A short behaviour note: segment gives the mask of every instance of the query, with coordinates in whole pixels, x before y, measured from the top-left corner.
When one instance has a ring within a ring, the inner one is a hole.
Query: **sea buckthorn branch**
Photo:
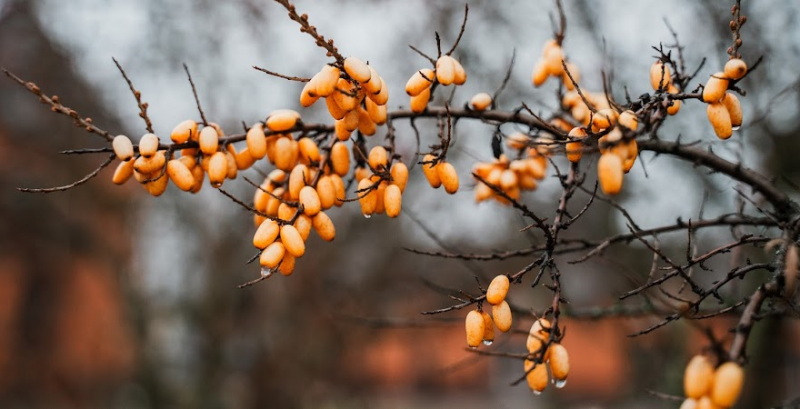
[[[42,92],[39,86],[32,82],[27,82],[4,68],[0,68],[8,77],[31,92],[38,97],[43,104],[50,105],[52,111],[69,117],[73,119],[74,124],[78,127],[84,128],[87,132],[97,134],[109,142],[114,138],[107,132],[94,125],[91,118],[84,118],[76,111],[68,107],[64,106],[56,95],[49,97]]]
[[[287,0],[274,0],[278,3],[285,7],[288,12],[290,18],[298,23],[301,27],[300,31],[308,34],[315,39],[316,45],[326,50],[329,57],[334,57],[338,66],[341,67],[344,65],[344,58],[338,51],[332,39],[326,40],[325,37],[319,34],[314,26],[309,23],[307,14],[300,15],[298,14],[294,5]]]
[[[738,51],[742,44],[740,33],[741,27],[747,22],[747,17],[741,14],[741,0],[736,0],[736,2],[732,8],[731,13],[734,19],[730,21],[730,29],[732,33],[732,38],[733,42],[731,46],[727,51],[731,59],[741,58],[741,54]]]
[[[445,54],[449,56],[452,55],[455,51],[457,47],[460,42],[465,31],[468,18],[469,8],[468,4],[465,4],[464,17],[460,28],[459,33],[450,50]],[[438,32],[437,35],[438,38]]]
[[[202,120],[202,125],[206,126],[210,125],[206,118],[205,114],[202,108],[195,84],[192,78],[188,65],[184,63],[183,66],[185,72],[188,80],[190,84],[198,112]]]
[[[312,79],[303,77],[289,76],[285,75],[256,66],[253,66],[254,69],[275,77],[281,78],[292,81],[305,83],[310,81]]]
[[[147,133],[154,133],[152,123],[147,113],[148,106],[150,105],[146,102],[142,102],[141,96],[141,92],[135,88],[132,82],[121,65],[116,59],[112,57],[112,59],[115,64],[123,77],[127,83],[129,87],[131,92],[136,100],[138,106],[140,111],[139,116],[144,120],[146,127]]]
[[[99,174],[101,170],[111,164],[117,155],[112,154],[94,170],[81,179],[67,185],[48,188],[16,188],[19,192],[34,193],[49,193],[65,191],[83,184],[87,182]]]

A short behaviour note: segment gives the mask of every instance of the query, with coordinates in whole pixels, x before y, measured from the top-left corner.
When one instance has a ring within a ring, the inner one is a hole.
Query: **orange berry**
[[[408,181],[409,173],[407,166],[403,162],[398,161],[393,164],[390,172],[392,179],[392,183],[398,186],[401,192],[404,192],[406,186]]]
[[[479,311],[484,321],[484,330],[482,340],[485,345],[490,345],[494,340],[494,324],[492,318],[488,313],[484,311]]]
[[[544,344],[549,340],[549,332],[551,325],[547,319],[541,318],[532,323],[526,342],[526,347],[529,353],[544,352],[540,350]]]
[[[255,248],[263,249],[270,245],[277,239],[280,231],[280,227],[278,223],[271,219],[265,219],[258,227],[253,238],[253,244]]]
[[[439,83],[445,86],[451,85],[455,80],[455,67],[453,62],[454,60],[453,58],[447,55],[443,55],[436,61],[436,77]]]
[[[736,402],[740,394],[744,380],[744,371],[736,362],[725,362],[716,369],[714,376],[713,385],[710,396],[714,404],[723,407],[732,407]]]
[[[618,194],[621,190],[623,182],[623,176],[624,172],[622,159],[617,155],[612,152],[607,152],[602,154],[598,162],[598,178],[602,189],[605,194],[610,195]]]
[[[218,149],[219,139],[219,135],[214,127],[210,126],[206,126],[200,131],[199,136],[199,146],[204,155],[210,156],[214,154]]]
[[[684,392],[687,397],[697,399],[710,393],[714,378],[714,368],[710,361],[703,355],[695,355],[689,362],[686,367],[684,374]]]
[[[215,187],[219,187],[224,181],[227,176],[228,167],[226,154],[222,152],[216,152],[210,157],[208,172],[210,184]]]
[[[378,196],[375,188],[371,189],[368,193],[363,190],[371,187],[374,183],[368,178],[362,178],[358,184],[358,188],[359,202],[361,206],[362,214],[366,216],[371,216],[375,212]]]
[[[134,167],[134,161],[122,161],[117,167],[113,175],[112,180],[113,183],[119,185],[123,184],[133,175]]]
[[[279,267],[279,271],[282,275],[287,276],[291,275],[295,268],[296,262],[296,258],[290,253],[286,252],[280,262]]]
[[[721,102],[725,107],[729,114],[731,121],[731,125],[733,128],[737,128],[741,126],[743,119],[743,115],[740,101],[736,95],[727,91]]]
[[[732,121],[729,113],[725,106],[719,102],[715,102],[707,105],[707,115],[716,135],[721,139],[728,139],[732,134]]]
[[[317,75],[316,88],[316,94],[322,97],[328,97],[334,93],[340,77],[340,70],[337,68],[326,64]]]
[[[533,361],[529,360],[525,360],[524,369],[526,372],[526,380],[530,389],[536,393],[541,393],[547,386],[549,380],[548,376],[547,367],[544,363],[537,364]]]
[[[486,299],[490,304],[494,305],[498,304],[503,301],[504,301],[509,289],[510,283],[508,276],[504,275],[497,275],[491,282],[487,290],[486,295]]]
[[[423,172],[430,185],[434,188],[439,188],[442,184],[439,176],[438,169],[438,163],[435,167],[432,163],[423,163],[422,168]],[[428,154],[423,158],[423,162],[430,162],[436,159],[432,154]]]
[[[438,177],[445,189],[448,194],[454,194],[458,191],[459,187],[459,181],[457,173],[455,169],[452,164],[445,162],[440,162],[436,167]]]
[[[669,66],[665,64],[660,60],[658,60],[651,66],[650,71],[650,77],[651,85],[654,90],[659,90],[661,85],[661,89],[667,89],[672,83],[671,72]]]
[[[424,111],[427,107],[431,95],[430,88],[426,88],[417,95],[411,97],[410,102],[410,109],[416,113],[420,113]]]
[[[703,102],[712,103],[720,101],[725,95],[728,85],[728,80],[723,72],[717,72],[711,76],[705,85],[702,95]]]
[[[492,306],[492,312],[493,320],[496,326],[500,331],[505,332],[509,331],[511,329],[513,316],[509,304],[504,300],[499,303]],[[486,186],[484,185],[478,185],[481,186]]]
[[[383,193],[383,202],[386,213],[388,217],[393,218],[399,216],[401,210],[402,202],[402,193],[399,187],[395,184],[391,184],[386,187]]]
[[[282,226],[280,230],[280,238],[287,252],[298,258],[303,256],[305,251],[305,242],[295,226],[286,224]]]
[[[122,135],[118,135],[113,139],[112,144],[113,150],[119,160],[123,161],[127,161],[131,159],[134,154],[133,146],[131,140],[126,136]]]
[[[470,105],[473,110],[478,111],[483,111],[487,109],[491,105],[492,101],[492,97],[488,93],[482,92],[474,95],[470,101]]]
[[[190,191],[194,183],[194,178],[190,170],[184,163],[174,158],[167,163],[167,173],[169,177],[178,188],[184,191]]]
[[[371,78],[371,72],[368,65],[361,60],[355,57],[348,57],[344,59],[343,67],[345,71],[351,78],[360,83],[364,83],[368,82]]]
[[[177,125],[173,130],[170,136],[172,141],[179,144],[187,142],[191,137],[197,134],[198,125],[195,121],[191,120],[185,120]]]
[[[324,212],[320,212],[312,218],[312,223],[314,230],[318,233],[319,237],[326,241],[334,241],[336,233],[334,224],[328,215]]]
[[[549,364],[553,378],[557,381],[562,381],[566,379],[569,373],[570,366],[569,365],[569,357],[566,348],[560,344],[552,344],[548,350]]]
[[[283,242],[274,242],[269,245],[261,252],[260,259],[260,266],[272,269],[278,266],[286,251]]]
[[[479,346],[483,339],[485,328],[484,319],[480,311],[476,310],[472,310],[467,315],[465,322],[466,337],[468,346],[475,348]]]
[[[389,96],[389,91],[384,79],[381,77],[381,87],[380,92],[376,93],[368,93],[368,97],[374,102],[379,105],[384,105],[388,102]]]
[[[747,65],[743,60],[739,59],[731,59],[725,64],[724,69],[724,73],[726,77],[735,80],[741,79],[747,72]]]
[[[151,133],[146,134],[140,139],[138,148],[140,155],[148,158],[155,154],[158,150],[159,144],[159,138],[155,135]]]

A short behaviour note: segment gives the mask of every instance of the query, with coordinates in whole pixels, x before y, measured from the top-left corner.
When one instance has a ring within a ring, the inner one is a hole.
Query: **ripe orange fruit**
[[[178,188],[184,191],[190,191],[194,183],[194,178],[190,170],[184,163],[174,158],[167,163],[167,173],[169,177]]]
[[[191,120],[185,120],[177,125],[173,130],[170,136],[172,141],[179,144],[187,142],[194,135],[196,139],[198,125],[195,121]]]
[[[422,169],[424,174],[430,185],[434,188],[439,188],[442,184],[439,176],[438,169],[438,164],[434,165],[430,163],[422,164]],[[428,154],[423,158],[423,162],[428,162],[432,161],[436,159],[432,154]]]
[[[736,95],[727,91],[721,102],[725,107],[729,114],[731,120],[731,124],[733,128],[737,128],[741,126],[743,119],[743,115],[740,101]]]
[[[741,79],[747,72],[747,65],[743,60],[739,59],[731,59],[725,64],[724,69],[724,73],[726,77],[735,80]]]
[[[406,186],[408,181],[409,172],[407,166],[403,162],[397,161],[392,165],[390,173],[392,178],[392,183],[398,186],[401,192],[404,192]]]
[[[328,97],[334,93],[340,77],[340,70],[337,68],[326,64],[317,75],[316,88],[316,94],[322,97]]]
[[[497,275],[491,282],[487,290],[486,295],[486,299],[490,304],[495,305],[499,304],[500,302],[504,301],[509,289],[510,284],[508,276],[504,275]]]
[[[417,113],[421,113],[425,110],[430,99],[430,88],[426,88],[417,95],[411,97],[410,102],[410,108],[413,112]]]
[[[491,105],[492,101],[492,97],[488,93],[482,92],[473,96],[470,101],[470,105],[473,110],[478,111],[483,111],[487,109]]]
[[[622,126],[633,131],[635,131],[638,127],[638,118],[634,112],[630,110],[626,110],[620,114],[618,119],[618,123]]]
[[[277,239],[280,232],[280,227],[278,223],[271,219],[265,219],[258,227],[254,235],[253,242],[254,247],[261,249],[264,249],[271,244]]]
[[[344,176],[348,173],[350,165],[350,158],[348,149],[346,145],[340,142],[337,142],[332,146],[330,158],[332,167],[334,172],[340,176]]]
[[[336,120],[342,120],[348,111],[340,107],[333,96],[325,98],[327,107],[329,114]]]
[[[680,109],[681,105],[681,101],[679,100],[672,100],[672,105],[670,105],[667,109],[668,114],[670,115],[674,115],[678,113]],[[679,90],[674,85],[670,85],[668,89],[668,93],[671,94],[678,94]]]
[[[292,274],[295,268],[296,262],[296,258],[290,253],[286,252],[280,262],[279,268],[279,272],[284,276],[288,276]]]
[[[581,159],[582,155],[583,146],[583,142],[579,141],[572,141],[567,143],[565,147],[568,160],[573,163],[577,162]],[[584,127],[575,127],[569,132],[568,136],[572,138],[576,138],[583,139],[588,135]]]
[[[304,214],[299,214],[293,225],[297,230],[304,242],[307,240],[310,234],[312,227],[312,218]]]
[[[360,83],[365,83],[371,80],[371,72],[368,65],[361,60],[355,57],[346,57],[343,64],[345,72],[352,78]]]
[[[305,244],[303,238],[295,227],[295,226],[286,224],[282,226],[280,230],[280,238],[287,252],[298,258],[303,256],[305,251]]]
[[[134,161],[134,168],[139,172],[144,174],[148,174],[156,171],[160,171],[165,164],[166,160],[164,151],[157,151],[155,154],[149,157],[141,156]]]
[[[155,135],[151,133],[146,134],[140,139],[138,148],[140,155],[148,158],[155,154],[158,149],[159,145],[159,138]]]
[[[472,310],[467,315],[465,323],[466,337],[468,346],[475,348],[479,346],[483,339],[485,328],[484,319],[480,311],[476,310]]]
[[[383,78],[381,78],[381,87],[380,92],[376,93],[367,93],[368,97],[373,100],[376,104],[380,105],[384,105],[388,102],[389,96],[389,90]]]
[[[728,80],[723,72],[717,72],[711,76],[705,85],[702,95],[703,102],[712,103],[720,101],[723,98],[728,87]]]
[[[570,366],[569,363],[569,357],[566,349],[562,344],[554,343],[549,348],[548,352],[549,360],[549,364],[553,378],[557,381],[562,381],[566,379],[569,373]]]
[[[530,329],[526,342],[526,347],[529,353],[545,352],[540,350],[549,338],[549,332],[551,325],[549,321],[544,318],[540,318],[533,323]]]
[[[667,89],[672,83],[671,72],[669,66],[665,64],[660,60],[658,60],[651,66],[650,71],[650,77],[651,85],[654,90],[659,90],[659,84],[661,87],[661,89]]]
[[[366,98],[365,103],[367,110],[366,110],[369,117],[376,125],[383,125],[387,120],[387,109],[385,105],[377,105],[375,102],[368,98]]]
[[[716,135],[721,139],[728,139],[732,134],[732,121],[729,113],[725,106],[720,102],[716,102],[707,105],[707,115]]]
[[[271,269],[277,267],[284,255],[286,251],[283,242],[274,242],[269,245],[261,252],[260,259],[260,265],[267,268]]]
[[[305,107],[309,107],[315,103],[321,96],[317,94],[316,87],[317,87],[318,75],[316,75],[311,78],[311,80],[305,84],[301,92],[299,101],[301,106]]]
[[[113,150],[119,160],[123,161],[127,161],[131,159],[134,154],[133,146],[131,140],[126,136],[122,135],[118,135],[113,139],[112,144]]]
[[[210,184],[215,187],[219,187],[224,181],[227,176],[228,167],[226,154],[222,152],[216,152],[210,157],[208,172]]]
[[[316,215],[312,218],[312,224],[314,229],[321,238],[326,241],[331,241],[335,239],[336,232],[335,227],[331,219],[326,213],[321,211]]]
[[[527,373],[526,380],[529,387],[535,393],[540,394],[547,386],[549,380],[548,376],[547,367],[544,363],[537,364],[533,361],[529,360],[525,360],[524,369]]]
[[[602,189],[605,194],[610,195],[618,194],[621,190],[623,182],[623,178],[624,172],[622,159],[617,155],[610,151],[602,154],[598,162],[598,178]]]
[[[388,159],[387,158],[388,154],[385,148],[381,146],[374,146],[370,151],[368,155],[368,159],[369,165],[372,169],[378,170],[386,167]]]
[[[442,186],[444,186],[445,190],[448,194],[454,194],[458,191],[459,187],[459,181],[458,176],[455,169],[452,164],[445,162],[440,162],[436,167],[437,174]]]
[[[309,216],[313,216],[320,212],[321,208],[321,204],[319,196],[316,190],[311,186],[304,186],[299,193],[299,203],[303,206],[305,214]]]
[[[399,216],[401,210],[402,202],[402,193],[399,187],[394,184],[387,185],[383,193],[383,202],[386,214],[388,217],[393,218]]]
[[[509,331],[511,329],[513,317],[509,304],[504,300],[497,304],[492,306],[492,312],[493,320],[496,326],[500,331],[505,332]],[[484,185],[478,185],[481,186],[486,186]]]
[[[543,85],[549,77],[549,73],[544,61],[540,59],[536,64],[533,69],[531,77],[532,84],[536,87]]]
[[[702,355],[695,355],[689,362],[686,367],[684,374],[684,391],[686,396],[694,399],[698,399],[706,395],[710,392],[714,378],[714,368],[708,358]]]
[[[127,160],[120,163],[117,167],[113,175],[112,180],[113,183],[119,185],[123,184],[133,175],[134,167],[134,161]]]
[[[217,151],[219,142],[219,135],[214,127],[210,126],[206,126],[200,131],[199,136],[199,146],[204,155],[208,156],[212,155]]]
[[[482,317],[484,322],[484,330],[482,340],[485,345],[490,345],[494,340],[494,326],[492,318],[488,313],[484,311],[479,311]]]
[[[744,380],[744,371],[736,362],[725,362],[716,369],[714,376],[713,385],[710,396],[714,404],[723,407],[732,407],[736,402],[740,394]]]
[[[456,59],[452,59],[454,68],[455,75],[453,84],[458,85],[463,85],[467,79],[467,75],[465,70],[460,62]]]
[[[363,134],[367,136],[371,136],[375,134],[377,130],[376,124],[371,118],[369,114],[365,109],[359,107],[354,111],[358,113],[358,122],[357,127],[359,131]],[[381,106],[385,111],[385,105]]]
[[[361,190],[371,187],[374,183],[368,178],[364,178],[359,181],[357,190],[362,191],[357,193],[360,197],[359,202],[361,206],[362,214],[366,216],[371,216],[375,211],[377,204],[378,197],[375,187],[367,193]]]
[[[266,125],[271,131],[278,132],[283,132],[292,129],[300,118],[300,114],[296,111],[288,109],[282,109],[271,112],[266,121]]]

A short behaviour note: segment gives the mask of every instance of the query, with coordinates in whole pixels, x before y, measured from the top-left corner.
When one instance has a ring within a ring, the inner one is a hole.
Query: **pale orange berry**
[[[573,163],[577,162],[581,159],[582,155],[583,146],[583,142],[579,141],[573,141],[567,143],[565,148],[566,150],[568,160]],[[568,136],[574,138],[578,138],[583,139],[588,135],[584,127],[575,127],[569,132]]]
[[[178,188],[184,191],[190,191],[194,183],[194,179],[190,170],[184,163],[174,158],[167,163],[167,173],[169,177]]]
[[[140,139],[138,148],[140,155],[148,158],[155,154],[158,150],[159,144],[159,138],[155,135],[151,133],[146,134]]]
[[[304,214],[299,214],[293,224],[293,225],[300,235],[303,241],[307,241],[311,231],[312,227],[312,218]]]
[[[191,137],[197,133],[198,125],[195,121],[191,120],[185,120],[177,125],[173,130],[170,136],[172,141],[179,144],[187,142]]]
[[[327,108],[330,115],[336,120],[340,120],[344,118],[348,111],[341,108],[337,103],[334,97],[330,96],[325,99]]]
[[[316,94],[322,97],[327,97],[333,94],[340,78],[340,70],[337,68],[326,64],[317,75],[316,88]]]
[[[255,160],[250,153],[249,148],[245,148],[237,153],[235,157],[236,165],[239,170],[244,170],[250,168],[255,162]]]
[[[736,362],[725,362],[716,369],[714,376],[713,385],[710,396],[714,404],[723,407],[732,407],[736,402],[741,392],[742,386],[744,382],[744,371]]]
[[[504,301],[509,289],[510,283],[508,276],[504,275],[497,275],[491,282],[487,290],[486,295],[486,299],[490,304],[494,305],[498,304],[503,301]]]
[[[374,102],[370,98],[365,99],[366,110],[369,117],[376,125],[383,125],[387,120],[387,107],[384,105],[378,105]]]
[[[618,123],[622,126],[633,131],[635,131],[638,127],[638,118],[634,112],[630,110],[626,110],[620,114],[618,119]]]
[[[422,168],[423,172],[430,185],[434,188],[439,188],[442,184],[439,176],[438,169],[438,165],[434,166],[433,164],[429,163],[423,163]],[[428,162],[432,161],[436,159],[432,154],[428,154],[423,158],[423,162]]]
[[[409,173],[407,166],[403,162],[398,161],[393,164],[390,172],[392,179],[392,183],[398,186],[401,192],[405,192],[404,191],[408,181]]]
[[[133,175],[134,169],[134,161],[122,161],[116,168],[112,178],[112,183],[119,185],[123,184]]]
[[[216,152],[210,157],[208,172],[210,184],[215,187],[219,187],[224,181],[227,176],[228,167],[226,154],[222,152]]]
[[[666,89],[672,84],[671,71],[668,65],[664,64],[660,59],[651,66],[650,71],[650,79],[651,85],[654,90]]]
[[[205,177],[205,173],[201,166],[197,166],[192,169],[192,174],[194,179],[194,183],[190,193],[196,193],[200,191],[203,185],[203,182]]]
[[[370,151],[368,155],[368,161],[370,168],[378,170],[386,167],[388,160],[388,154],[385,148],[381,146],[374,146]]]
[[[292,274],[295,268],[296,264],[296,258],[290,253],[286,252],[283,256],[282,260],[281,260],[278,268],[280,273],[284,276],[288,276]]]
[[[134,153],[133,146],[131,140],[126,136],[122,135],[118,135],[113,139],[112,143],[112,147],[115,154],[119,160],[124,161],[128,161],[133,157]]]
[[[263,249],[274,242],[278,237],[280,231],[280,227],[278,223],[271,219],[266,219],[259,225],[253,238],[253,244],[255,248]]]
[[[544,318],[540,318],[533,323],[530,329],[526,342],[526,347],[529,353],[544,352],[540,351],[542,347],[549,339],[549,332],[551,325],[549,321]]]
[[[737,128],[741,126],[743,119],[743,114],[741,104],[737,96],[731,92],[727,92],[721,101],[721,102],[725,107],[729,114],[731,121],[731,125],[733,128]]]
[[[317,83],[319,76],[318,74],[309,79],[311,80],[305,84],[301,92],[299,101],[301,106],[305,107],[309,107],[315,103],[321,96],[317,93]]]
[[[670,115],[674,115],[678,113],[680,109],[681,105],[681,101],[679,100],[672,100],[672,105],[670,105],[667,109],[668,114]],[[679,90],[674,85],[670,85],[668,89],[668,93],[671,94],[678,94]]]
[[[371,189],[368,193],[363,190],[372,186],[373,182],[368,178],[364,178],[359,181],[358,186],[359,204],[360,202],[362,213],[366,216],[371,216],[375,212],[378,196],[375,188]]]
[[[356,108],[359,102],[356,95],[358,91],[354,83],[343,78],[340,78],[338,82],[337,87],[332,96],[338,106],[344,111],[348,112]]]
[[[394,184],[387,185],[383,193],[383,202],[386,214],[388,217],[393,218],[399,216],[401,210],[402,204],[402,193],[399,187]]]
[[[334,241],[336,233],[334,224],[328,215],[324,212],[320,212],[312,218],[312,223],[314,230],[318,233],[319,237],[326,241]]]
[[[617,155],[612,152],[607,152],[602,154],[598,162],[598,177],[602,191],[608,195],[618,194],[621,190],[623,182],[623,178],[624,172],[622,159]]]
[[[359,120],[358,121],[358,129],[363,135],[367,136],[371,136],[375,134],[377,130],[376,124],[371,118],[368,112],[360,106],[357,110]],[[385,109],[385,105],[381,107]]]
[[[139,172],[144,174],[148,174],[156,171],[160,171],[164,166],[166,162],[166,157],[164,151],[157,151],[155,154],[149,157],[141,156],[134,161],[134,166],[135,170]]]
[[[271,112],[266,121],[266,125],[271,131],[278,132],[283,132],[292,129],[300,118],[300,114],[296,111],[288,109],[282,109]]]
[[[562,381],[566,379],[569,373],[570,366],[569,365],[569,357],[566,348],[560,344],[552,344],[548,350],[549,364],[553,378],[557,381]]]
[[[536,64],[533,69],[531,77],[532,82],[535,87],[539,87],[545,83],[549,76],[548,68],[543,60],[539,60]]]
[[[272,269],[278,266],[286,251],[283,242],[274,242],[269,245],[261,252],[260,259],[260,265],[264,267]]]
[[[454,74],[454,85],[462,85],[466,82],[467,78],[467,74],[464,68],[461,63],[457,60],[453,58]]]
[[[506,143],[510,148],[515,149],[522,149],[526,147],[530,143],[531,139],[527,134],[520,132],[514,132],[506,137]]]
[[[490,345],[494,340],[494,324],[492,318],[488,313],[484,311],[479,311],[484,321],[484,327],[483,338],[482,340],[485,345]]]
[[[277,212],[277,217],[282,220],[287,221],[291,220],[297,211],[297,208],[291,206],[286,203],[282,203],[278,200],[279,204]]]
[[[446,55],[442,55],[436,62],[436,77],[438,82],[444,86],[451,85],[455,80],[455,67],[453,61],[455,60],[451,57]]]
[[[383,78],[381,78],[381,87],[380,92],[376,93],[368,93],[368,97],[374,102],[379,105],[384,105],[388,102],[389,96],[389,90]]]
[[[454,194],[458,191],[459,187],[459,181],[457,173],[455,169],[452,164],[445,162],[441,162],[436,166],[436,170],[438,174],[438,177],[445,189],[448,194]]]
[[[275,141],[275,154],[274,163],[277,168],[288,172],[294,165],[292,158],[292,139],[288,137],[281,137]]]
[[[371,77],[371,72],[368,65],[361,60],[355,57],[350,56],[344,59],[343,67],[345,71],[351,78],[360,83],[364,83],[370,81]]]
[[[512,323],[512,313],[509,304],[504,300],[499,303],[492,306],[492,312],[493,320],[496,326],[499,330],[503,332],[507,332],[511,329]]]
[[[549,379],[548,377],[547,366],[543,363],[537,364],[533,361],[529,360],[525,360],[524,369],[527,373],[526,378],[527,383],[530,389],[536,393],[540,393],[547,387]]]
[[[167,190],[169,180],[168,176],[165,174],[159,177],[155,181],[149,182],[144,185],[147,190],[152,196],[157,197],[163,194]]]
[[[375,94],[380,93],[382,85],[381,80],[377,72],[372,66],[368,66],[370,73],[370,80],[365,84],[363,84],[369,94]]]
[[[714,368],[711,362],[704,355],[697,355],[690,360],[685,369],[683,382],[685,395],[690,398],[698,399],[703,396],[707,395],[710,391],[714,380]]]
[[[483,339],[485,328],[484,319],[480,311],[476,310],[472,310],[467,315],[465,322],[466,338],[468,346],[475,348],[479,346]]]
[[[732,122],[730,114],[724,105],[719,102],[715,102],[707,105],[707,115],[716,135],[721,139],[728,139],[732,134]]]
[[[735,80],[741,79],[747,72],[747,65],[743,60],[739,59],[731,59],[725,64],[724,69],[724,73],[726,77]]]
[[[219,135],[215,128],[211,126],[206,126],[200,131],[199,136],[199,146],[204,155],[210,156],[217,152],[219,143]]]
[[[547,71],[549,75],[559,77],[564,74],[563,61],[564,57],[562,47],[556,44],[544,49],[543,60]]]
[[[332,146],[330,158],[332,167],[334,172],[342,177],[348,173],[350,165],[350,157],[348,149],[346,145],[340,142],[337,142]]]
[[[723,72],[718,72],[713,74],[706,83],[702,95],[703,102],[712,103],[720,101],[725,95],[728,85],[728,80]]]
[[[426,88],[417,95],[411,97],[410,102],[410,108],[413,112],[417,113],[421,113],[425,110],[430,99],[430,88]]]
[[[336,202],[336,194],[335,187],[330,177],[326,175],[322,175],[318,180],[316,188],[319,198],[322,210],[325,210],[333,207]]]
[[[335,189],[335,197],[336,199],[334,203],[337,206],[342,206],[344,202],[342,201],[346,195],[346,191],[344,182],[341,177],[337,174],[331,174],[330,179]]]
[[[488,93],[482,92],[474,95],[470,101],[470,105],[473,110],[478,111],[483,111],[487,109],[491,105],[492,101],[492,97]]]
[[[255,124],[247,131],[246,138],[247,148],[251,156],[256,160],[261,159],[267,154],[267,146],[266,137],[263,128],[263,124],[259,122]]]
[[[698,404],[697,400],[690,398],[686,398],[682,403],[679,409],[696,409],[698,408]]]
[[[318,145],[310,138],[305,137],[298,140],[298,145],[301,159],[307,162],[319,162],[320,158],[320,153]]]
[[[287,224],[282,226],[280,230],[280,238],[287,252],[298,258],[303,256],[305,252],[305,244],[303,238],[295,227]]]
[[[319,196],[316,190],[311,186],[305,186],[300,190],[299,195],[299,201],[302,206],[303,204],[304,213],[309,216],[313,216],[317,214],[321,209],[321,205]]]

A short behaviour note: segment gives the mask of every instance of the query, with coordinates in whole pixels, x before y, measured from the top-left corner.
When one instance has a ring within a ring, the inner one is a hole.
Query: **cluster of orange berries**
[[[492,162],[479,162],[473,168],[473,173],[500,190],[512,199],[518,200],[522,190],[535,190],[540,180],[545,179],[550,149],[546,144],[548,140],[545,136],[533,141],[528,135],[518,132],[508,136],[506,143],[514,149],[523,149],[531,143],[539,143],[540,145],[528,149],[528,158],[510,160],[503,154]],[[475,188],[475,199],[477,203],[490,199],[494,199],[501,203],[506,204],[510,203],[506,198],[496,193],[494,189],[483,183],[478,183]]]
[[[383,146],[375,146],[370,150],[367,160],[370,170],[364,167],[356,168],[356,179],[358,183],[357,194],[359,194],[359,201],[363,215],[368,218],[375,214],[385,214],[392,219],[400,215],[402,204],[402,196],[408,181],[408,167],[400,161],[390,161],[389,154]],[[375,171],[374,174],[370,169]]]
[[[690,360],[685,370],[684,377],[684,389],[687,399],[681,404],[680,409],[720,409],[732,407],[736,402],[740,394],[744,381],[744,371],[736,362],[726,362],[715,369],[711,361],[706,356],[698,355]]]
[[[678,94],[679,92],[678,88],[673,84],[671,71],[668,65],[659,59],[651,66],[649,75],[652,88],[656,91],[661,91],[665,90],[670,94]],[[670,115],[674,115],[679,112],[681,105],[681,100],[671,100],[667,108],[667,113]]]
[[[492,305],[492,316],[481,309],[470,311],[467,315],[465,323],[466,338],[468,346],[472,348],[477,348],[482,342],[487,346],[492,344],[494,340],[494,327],[503,332],[509,331],[512,325],[512,315],[510,307],[505,299],[509,289],[510,283],[508,276],[504,275],[498,275],[492,281],[486,291],[486,301]]]
[[[372,66],[355,57],[348,57],[343,61],[344,75],[339,68],[332,65],[326,65],[305,84],[300,96],[300,104],[304,107],[308,107],[314,104],[320,97],[324,98],[329,112],[335,121],[335,134],[342,141],[349,139],[351,133],[357,129],[364,135],[371,136],[376,132],[376,127],[385,123],[387,119],[387,110],[386,106],[389,96],[389,90],[385,81]]]
[[[526,342],[526,347],[530,356],[542,356],[541,362],[529,359],[525,360],[524,368],[528,385],[535,394],[539,394],[547,387],[548,381],[552,379],[553,384],[558,388],[564,387],[570,371],[568,350],[561,343],[550,342],[551,323],[546,318],[541,318],[532,323]]]
[[[550,39],[544,45],[541,57],[534,66],[531,79],[534,86],[538,87],[544,84],[549,77],[556,77],[560,79],[566,88],[570,91],[574,89],[574,85],[568,76],[571,74],[576,83],[580,81],[580,73],[577,66],[565,60],[561,45],[554,39]],[[566,64],[567,70],[563,69]]]
[[[454,58],[448,55],[443,55],[436,60],[435,70],[428,68],[423,68],[414,73],[409,79],[406,84],[406,91],[410,98],[410,108],[413,112],[417,113],[424,112],[431,97],[431,88],[435,81],[444,86],[448,86],[452,84],[459,85],[463,85],[466,81],[467,75],[462,65]]]
[[[747,72],[747,65],[740,59],[731,59],[724,65],[724,71],[713,74],[706,83],[703,90],[702,98],[707,104],[707,115],[716,135],[721,139],[727,139],[731,136],[733,131],[740,127],[743,119],[743,114],[740,102],[734,93],[727,91],[730,81],[741,79]]]
[[[458,191],[460,184],[457,173],[453,165],[431,154],[426,154],[423,159],[422,166],[423,173],[432,188],[437,189],[442,186],[448,194],[454,194]]]

